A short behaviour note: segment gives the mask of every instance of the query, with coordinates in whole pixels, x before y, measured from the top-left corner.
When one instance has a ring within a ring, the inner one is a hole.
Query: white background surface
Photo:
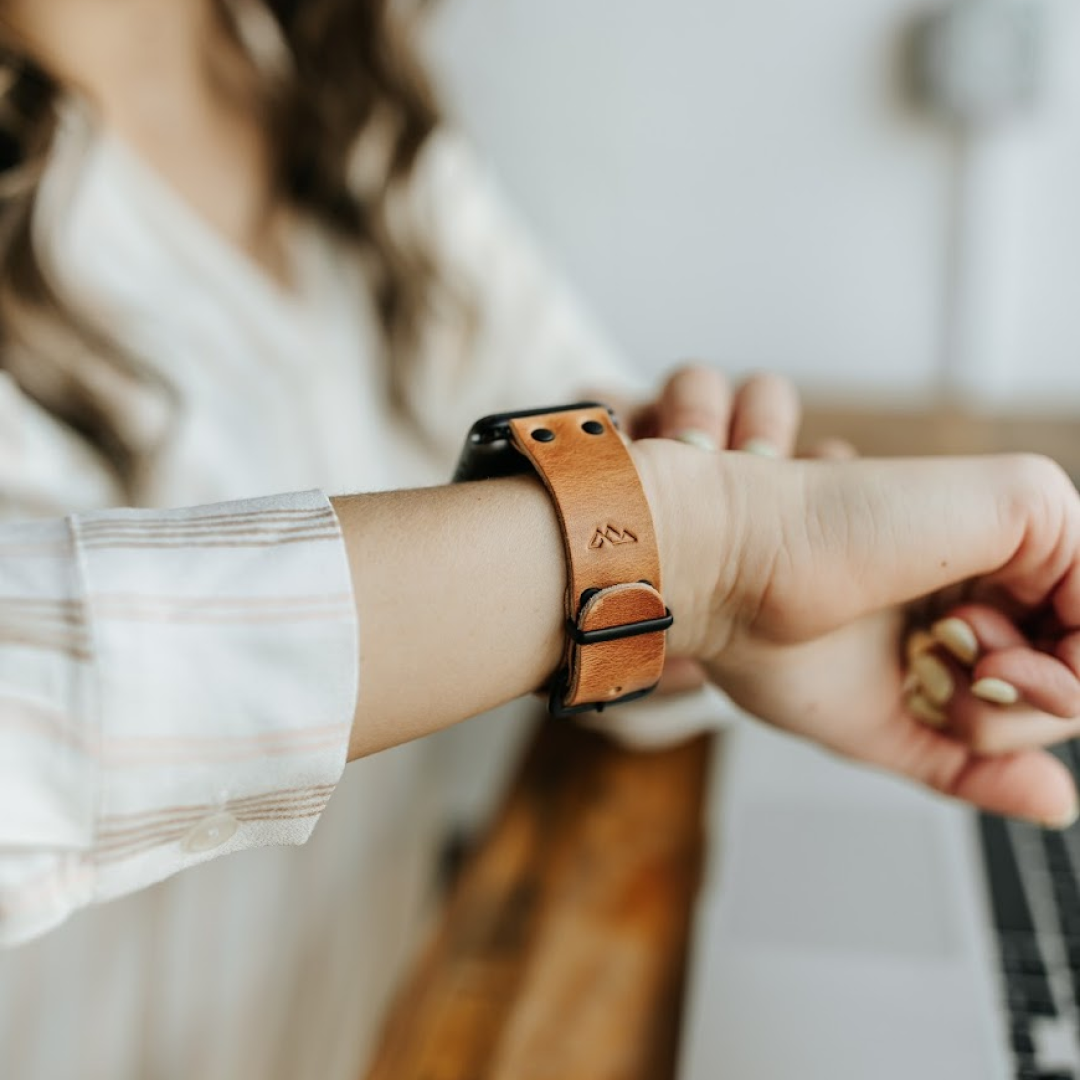
[[[809,6],[796,0],[667,0],[447,0],[435,21],[434,51],[453,109],[476,138],[516,203],[559,265],[635,362],[652,371],[681,356],[706,356],[737,372],[765,366],[788,372],[805,388],[839,396],[895,401],[928,396],[950,370],[963,396],[985,404],[1080,404],[1080,19],[1069,0],[1049,0],[1050,88],[1036,114],[973,146],[962,142],[942,123],[905,102],[901,58],[905,30],[928,5],[917,0],[837,0]],[[966,221],[961,289],[950,288],[950,248],[960,221]]]

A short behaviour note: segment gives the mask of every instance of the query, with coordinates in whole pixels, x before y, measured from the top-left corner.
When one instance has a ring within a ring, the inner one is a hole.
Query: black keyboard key
[[[1053,875],[1063,875],[1072,883],[1072,862],[1068,850],[1062,837],[1059,833],[1047,830],[1042,833],[1043,846],[1049,868]]]
[[[999,932],[1007,934],[1033,934],[1035,929],[1027,899],[1020,877],[1018,866],[1011,844],[1007,825],[1003,818],[981,815],[980,820],[981,835],[985,856],[985,864],[990,886],[994,922]]]
[[[1071,969],[1075,971],[1080,971],[1080,937],[1070,936],[1066,936],[1064,943],[1069,964]]]
[[[1019,866],[1012,842],[1015,828],[1000,818],[982,815],[980,825],[987,875],[990,887],[993,917],[999,936],[1002,966],[1005,977],[1005,995],[1008,1012],[1014,1018],[1033,1016],[1055,1016],[1057,1012],[1045,970],[1025,889],[1019,874]],[[1080,926],[1074,936],[1080,941]],[[1031,830],[1031,837],[1038,837],[1037,831]]]
[[[1017,1054],[1024,1055],[1033,1055],[1035,1051],[1035,1045],[1029,1029],[1026,1025],[1017,1025],[1012,1028],[1010,1035],[1010,1043],[1013,1049]]]
[[[1029,1003],[1052,1003],[1053,1000],[1046,975],[1036,976],[1018,976],[1009,977],[1009,984],[1016,987]]]
[[[1045,977],[1046,973],[1046,968],[1044,963],[1041,958],[1033,960],[1023,960],[1019,962],[1014,970],[1020,975],[1041,977]]]
[[[1001,953],[1003,967],[1007,970],[1019,970],[1021,965],[1028,964],[1042,964],[1042,952],[1033,933],[1004,933],[999,935],[999,946]]]
[[[1053,1017],[1057,1016],[1057,1009],[1053,1001],[1052,996],[1047,996],[1034,999],[1029,999],[1027,1005],[1027,1014],[1031,1016],[1046,1017]]]

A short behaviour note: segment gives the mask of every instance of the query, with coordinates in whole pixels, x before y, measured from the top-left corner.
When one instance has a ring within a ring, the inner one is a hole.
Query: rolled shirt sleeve
[[[342,773],[357,693],[357,631],[349,568],[336,516],[324,494],[312,492],[181,510],[107,510],[52,521],[0,525],[0,943],[14,943],[42,933],[80,907],[130,892],[221,854],[263,845],[305,842]]]

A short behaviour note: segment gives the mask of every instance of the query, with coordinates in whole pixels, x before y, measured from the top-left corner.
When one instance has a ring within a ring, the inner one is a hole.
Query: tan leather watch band
[[[659,554],[650,510],[634,463],[606,408],[596,406],[508,419],[513,445],[531,462],[553,498],[564,536],[568,571],[566,604],[568,637],[563,665],[552,687],[551,708],[557,714],[573,713],[644,695],[659,681],[665,657],[665,631],[673,621],[662,600]]]

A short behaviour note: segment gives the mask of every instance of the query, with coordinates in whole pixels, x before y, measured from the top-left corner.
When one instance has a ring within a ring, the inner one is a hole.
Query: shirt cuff
[[[357,693],[358,643],[350,572],[338,521],[325,494],[315,491],[184,510],[111,510],[68,519],[80,594],[67,600],[83,617],[82,655],[67,658],[81,692],[68,697],[66,722],[78,741],[83,818],[67,807],[68,827],[44,843],[28,842],[23,849],[24,889],[4,889],[0,935],[10,940],[45,930],[79,906],[131,892],[221,854],[258,846],[302,843],[307,839],[342,773]]]

